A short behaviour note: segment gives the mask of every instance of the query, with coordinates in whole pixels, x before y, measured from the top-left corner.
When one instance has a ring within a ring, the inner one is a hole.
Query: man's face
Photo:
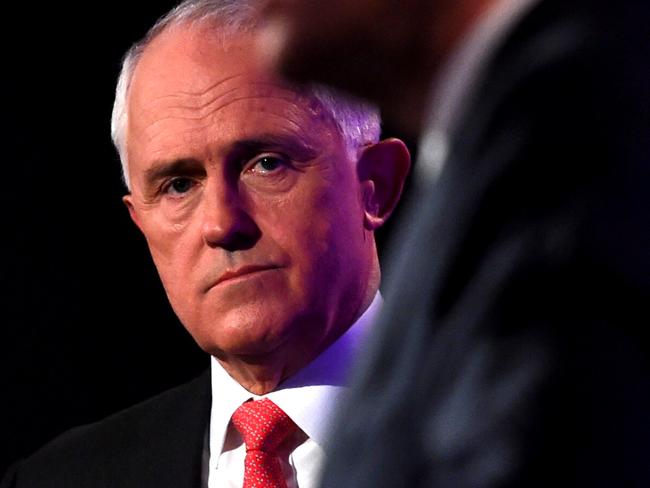
[[[375,261],[373,233],[365,229],[362,190],[354,163],[355,155],[348,149],[333,122],[316,103],[256,69],[252,36],[240,35],[225,47],[207,29],[174,27],[161,35],[148,46],[136,69],[130,91],[127,148],[132,194],[124,198],[133,218],[143,232],[173,308],[187,329],[204,350],[226,361],[231,354],[256,357],[285,352],[302,359],[312,357],[354,320],[376,292],[369,283]]]

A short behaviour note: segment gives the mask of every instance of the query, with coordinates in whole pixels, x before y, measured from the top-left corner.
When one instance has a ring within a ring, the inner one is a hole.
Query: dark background
[[[131,2],[117,0],[87,4],[83,7],[49,3],[4,7],[2,78],[2,187],[0,194],[1,229],[0,280],[1,303],[0,476],[7,466],[72,426],[94,421],[193,377],[210,364],[206,355],[199,350],[171,311],[141,235],[131,223],[121,198],[124,192],[120,178],[120,163],[110,141],[110,120],[115,84],[121,57],[131,43],[143,36],[150,25],[177,2],[164,0]],[[379,234],[380,250],[391,227]]]

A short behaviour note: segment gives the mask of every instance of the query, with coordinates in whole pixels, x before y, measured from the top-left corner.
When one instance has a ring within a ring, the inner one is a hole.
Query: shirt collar
[[[213,356],[211,360],[211,372],[212,402],[210,424],[210,447],[211,457],[218,456],[222,451],[231,416],[240,405],[251,398],[256,399],[266,397],[272,400],[313,440],[321,446],[327,434],[334,406],[345,389],[350,368],[366,335],[381,307],[383,301],[378,291],[371,304],[353,325],[338,339],[309,364],[279,385],[277,389],[263,396],[257,396],[248,391],[233,379]]]

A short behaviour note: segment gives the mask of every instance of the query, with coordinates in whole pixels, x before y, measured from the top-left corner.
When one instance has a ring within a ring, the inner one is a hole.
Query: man
[[[123,198],[132,218],[144,235],[173,309],[198,344],[212,356],[211,374],[95,424],[68,432],[13,469],[3,486],[30,487],[231,487],[252,486],[251,476],[279,476],[264,486],[312,487],[322,462],[322,440],[329,427],[329,413],[344,384],[348,365],[379,304],[380,271],[373,232],[385,222],[399,198],[409,163],[408,151],[398,139],[379,142],[378,117],[373,110],[317,87],[298,89],[257,68],[254,46],[257,19],[249,1],[186,1],[155,25],[147,36],[127,54],[117,88],[112,133],[123,163],[129,194]],[[253,451],[247,424],[257,415],[265,423],[271,412],[293,429],[269,455]],[[246,411],[251,405],[266,405],[264,413]],[[272,456],[258,466],[255,457]]]
[[[325,81],[374,98],[395,124],[422,135],[412,218],[399,237],[410,236],[391,266],[383,319],[341,415],[325,474],[324,487],[427,486],[435,487],[650,486],[649,449],[650,369],[645,327],[650,321],[650,212],[650,164],[650,54],[647,35],[648,3],[635,1],[565,0],[423,0],[389,1],[338,0],[323,10],[317,1],[269,0],[266,14],[273,17],[260,41],[263,53],[296,79]]]

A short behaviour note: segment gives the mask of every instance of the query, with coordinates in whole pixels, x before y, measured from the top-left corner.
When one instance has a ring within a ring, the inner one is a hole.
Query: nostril
[[[207,245],[211,247],[219,247],[229,251],[243,250],[248,249],[254,246],[261,236],[261,231],[250,215],[243,211],[239,211],[226,216],[222,214],[219,219],[208,220],[204,223],[203,232],[204,240]]]

